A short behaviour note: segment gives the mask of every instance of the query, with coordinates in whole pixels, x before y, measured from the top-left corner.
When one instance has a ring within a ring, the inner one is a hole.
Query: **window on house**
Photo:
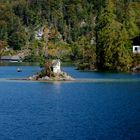
[[[135,47],[135,51],[138,51],[138,49],[139,48]]]

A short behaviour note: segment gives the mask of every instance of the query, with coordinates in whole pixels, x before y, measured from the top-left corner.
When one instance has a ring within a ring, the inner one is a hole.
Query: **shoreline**
[[[6,80],[17,81],[21,81],[36,82],[42,82],[47,83],[51,82],[49,83],[62,82],[70,82],[85,83],[120,83],[127,82],[125,83],[130,82],[140,82],[140,78],[136,78],[135,80],[135,78],[131,79],[116,79],[118,78],[114,79],[92,79],[88,78],[90,79],[84,78],[79,78],[72,80],[52,80],[54,79],[48,80],[30,80],[27,78],[10,78]]]

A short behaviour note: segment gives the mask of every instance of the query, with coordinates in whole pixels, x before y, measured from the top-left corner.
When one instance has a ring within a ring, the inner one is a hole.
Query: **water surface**
[[[0,80],[0,139],[3,140],[73,140],[139,140],[140,138],[140,82],[135,82],[131,81],[127,82],[103,82],[99,83],[95,82],[86,82],[82,83],[78,82],[56,82],[48,83],[38,82],[16,81],[6,81]],[[140,79],[140,74],[105,73],[85,72],[81,72],[74,70],[71,66],[62,68],[76,78],[113,79]],[[15,78],[27,77],[37,72],[40,68],[36,66],[30,66],[22,67],[23,71],[22,73],[17,73],[16,70],[18,66],[0,66],[0,79],[7,78]]]

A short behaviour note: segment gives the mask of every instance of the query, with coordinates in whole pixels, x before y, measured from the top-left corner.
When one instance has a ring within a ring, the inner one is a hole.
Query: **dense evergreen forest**
[[[134,66],[138,66],[140,63],[140,54],[133,54],[132,49],[132,39],[140,34],[140,0],[71,0],[0,0],[0,56],[5,55],[10,55],[23,51],[28,50],[27,55],[24,60],[27,61],[39,61],[43,63],[44,57],[46,55],[51,59],[55,58],[59,58],[63,61],[70,61],[76,63],[79,69],[96,70],[94,69],[102,70],[125,71],[131,71]],[[41,32],[43,36],[36,37]],[[45,53],[47,50],[47,54]]]

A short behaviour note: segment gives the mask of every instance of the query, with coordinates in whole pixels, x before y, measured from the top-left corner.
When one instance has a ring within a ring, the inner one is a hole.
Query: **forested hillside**
[[[8,49],[10,54],[16,52],[20,50],[29,50],[29,54],[24,60],[31,61],[43,61],[47,45],[47,55],[51,58],[58,58],[64,61],[70,61],[78,63],[78,69],[92,69],[107,70],[126,71],[130,71],[134,65],[134,59],[137,63],[135,65],[139,65],[139,55],[134,56],[132,52],[132,39],[140,34],[140,0],[99,0],[101,1],[93,0],[0,0],[0,55],[4,55],[8,47]],[[39,38],[36,37],[39,31],[42,31],[42,36]]]

